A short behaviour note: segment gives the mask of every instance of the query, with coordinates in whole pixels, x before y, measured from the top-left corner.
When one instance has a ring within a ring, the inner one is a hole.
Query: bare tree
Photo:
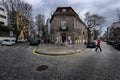
[[[85,15],[86,19],[85,17],[85,21],[88,27],[87,26],[88,34],[88,41],[90,41],[92,36],[91,33],[95,33],[93,32],[95,28],[99,26],[100,28],[101,26],[99,25],[101,25],[105,22],[105,18],[102,16],[97,15],[99,14],[90,14],[88,11]]]
[[[116,10],[118,19],[120,20],[120,8],[117,8]]]
[[[44,28],[45,18],[43,14],[38,14],[36,17],[36,25],[38,30],[38,34],[40,33],[41,30],[43,33],[44,29],[43,31]],[[43,35],[43,34],[42,33],[42,35]],[[40,35],[38,35],[38,36],[39,36]]]
[[[29,19],[28,30],[28,35],[27,39],[30,40],[30,39],[35,37],[33,37],[35,34],[34,29],[35,25],[35,21],[34,23],[32,16],[30,20]]]
[[[31,20],[32,10],[32,6],[24,1],[25,0],[2,0],[3,4],[6,8],[8,12],[8,19],[11,19],[12,17],[12,22],[15,24],[12,25],[14,29],[14,33],[16,34],[16,43],[17,41],[17,40],[20,34],[24,27],[28,25],[29,23],[30,18]],[[9,24],[10,26],[10,23]]]
[[[96,29],[94,31],[94,40],[98,39],[99,34],[100,36],[100,31]]]

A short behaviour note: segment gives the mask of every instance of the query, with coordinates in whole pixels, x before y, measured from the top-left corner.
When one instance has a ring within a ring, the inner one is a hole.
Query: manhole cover
[[[39,66],[35,69],[38,71],[43,71],[47,69],[49,67],[46,65],[41,65],[43,66]]]

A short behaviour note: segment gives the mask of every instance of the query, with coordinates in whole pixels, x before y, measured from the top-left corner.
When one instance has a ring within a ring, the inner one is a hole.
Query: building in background
[[[51,30],[50,23],[50,19],[47,19],[46,26],[47,24],[48,33],[47,31],[48,36],[50,36]]]
[[[47,19],[46,24],[44,27],[44,33],[45,39],[48,43],[50,40],[50,36],[51,30],[50,23],[50,19]]]
[[[107,32],[106,30],[102,37],[103,42],[104,41],[107,41]]]
[[[1,4],[0,5],[0,25],[4,26],[8,26],[8,20],[7,11],[5,7]]]
[[[10,30],[8,26],[8,17],[6,8],[1,4],[0,5],[0,37],[8,37],[9,35],[9,30]]]
[[[114,22],[111,26],[107,28],[107,39],[110,40],[120,40],[120,21],[116,21],[118,22]]]
[[[111,27],[107,27],[107,40],[111,38],[110,37]]]
[[[60,37],[60,41],[62,42],[69,41],[69,39],[71,39],[73,43],[85,43],[83,42],[87,41],[88,36],[87,33],[87,27],[84,22],[80,19],[79,15],[70,7],[58,7],[52,16],[50,20],[51,26],[51,30],[50,39],[53,43],[54,42],[56,41],[56,37]]]

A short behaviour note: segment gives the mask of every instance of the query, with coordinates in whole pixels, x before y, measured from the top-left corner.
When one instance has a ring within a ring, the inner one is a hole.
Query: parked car
[[[19,44],[20,43],[24,43],[26,41],[23,39],[18,39]]]
[[[3,45],[7,45],[10,46],[15,44],[15,40],[11,39],[4,39],[1,44],[3,47]]]
[[[87,43],[87,48],[95,48],[96,46],[96,42],[95,41],[91,41]]]
[[[30,40],[30,46],[35,46],[39,45],[39,40],[35,39],[31,39],[33,40]]]
[[[113,45],[114,41],[113,40],[109,40],[108,39],[107,44],[112,45]]]
[[[117,49],[120,50],[120,40],[117,45]]]
[[[115,42],[114,40],[113,47],[115,47],[115,48],[120,50],[120,40],[116,40]]]

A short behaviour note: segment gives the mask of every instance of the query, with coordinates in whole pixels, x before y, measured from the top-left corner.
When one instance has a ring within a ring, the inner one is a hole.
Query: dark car
[[[119,43],[117,45],[117,49],[120,50],[120,40]]]
[[[96,46],[96,42],[95,41],[91,41],[87,43],[87,48],[95,48]]]
[[[112,45],[113,45],[114,41],[113,40],[109,40],[108,39],[107,44]]]
[[[35,46],[39,45],[39,40],[35,39],[32,39],[30,42],[30,46]]]
[[[113,47],[114,47],[119,50],[120,50],[120,40],[116,40],[115,42],[114,40]]]

